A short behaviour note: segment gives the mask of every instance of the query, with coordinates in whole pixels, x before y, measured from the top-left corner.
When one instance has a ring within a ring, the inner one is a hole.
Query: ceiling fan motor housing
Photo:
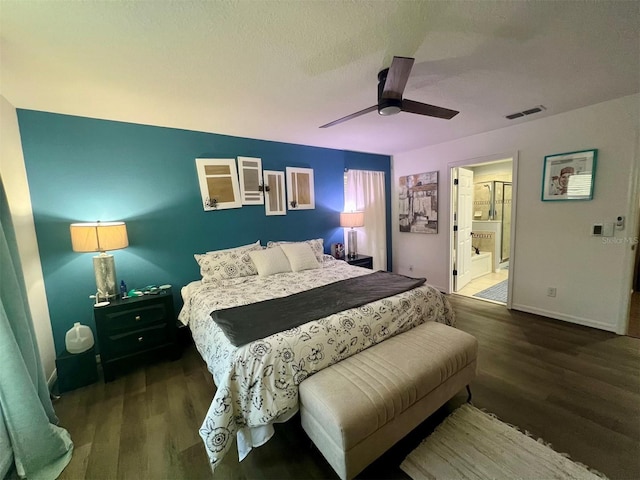
[[[401,111],[402,102],[401,98],[384,98],[383,96],[384,88],[389,70],[387,67],[378,73],[378,112],[380,115],[387,116],[396,114]]]
[[[378,114],[385,116],[393,115],[399,113],[402,109],[401,110],[402,100],[397,99],[386,98],[388,99],[382,99],[378,104]]]
[[[400,57],[394,56],[391,67],[381,70],[378,74],[378,100],[377,104],[338,119],[321,126],[319,128],[327,128],[361,116],[377,110],[380,116],[388,116],[403,112],[445,119],[449,120],[460,112],[403,98],[404,91],[415,59],[407,57]]]

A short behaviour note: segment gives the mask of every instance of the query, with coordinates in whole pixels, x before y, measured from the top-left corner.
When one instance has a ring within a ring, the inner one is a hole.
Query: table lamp
[[[94,269],[98,296],[107,299],[117,296],[118,290],[116,280],[114,256],[105,252],[109,250],[121,249],[128,246],[128,240],[125,222],[97,222],[95,223],[74,223],[70,225],[70,229],[73,251],[80,252],[101,252],[93,258]]]
[[[340,214],[340,227],[350,227],[348,234],[348,257],[352,259],[357,256],[357,232],[353,227],[360,227],[364,226],[364,212],[358,211],[360,212],[344,212]]]

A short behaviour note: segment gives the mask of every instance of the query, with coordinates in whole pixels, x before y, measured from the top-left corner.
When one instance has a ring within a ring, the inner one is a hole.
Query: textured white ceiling
[[[465,1],[210,1],[0,1],[1,92],[15,107],[342,149],[393,154],[566,111],[640,91],[640,1]],[[377,72],[390,64],[393,55],[414,57],[416,61],[404,97],[461,111],[450,121],[403,113],[388,118],[372,113],[325,130],[318,126],[377,103]],[[542,113],[509,122],[503,116],[541,104],[548,109]]]

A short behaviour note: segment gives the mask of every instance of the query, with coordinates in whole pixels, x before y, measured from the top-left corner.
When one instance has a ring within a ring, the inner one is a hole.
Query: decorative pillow
[[[258,251],[252,251],[248,253],[260,276],[262,277],[284,272],[290,272],[291,268],[287,257],[280,246],[276,246],[271,248]]]
[[[205,252],[208,254],[223,253],[233,251],[235,250],[248,249],[262,248],[260,244],[260,240],[259,240],[255,242],[254,243],[236,247],[225,249],[210,251]]]
[[[277,245],[297,243],[308,243],[310,246],[318,262],[322,262],[324,253],[323,239],[313,239],[311,240],[307,240],[303,242],[273,241],[267,242],[267,248],[271,248]]]
[[[248,276],[257,274],[257,270],[248,254],[251,251],[262,249],[259,244],[246,248],[239,248],[228,251],[204,254],[195,254],[194,257],[199,265],[203,283],[212,283],[218,280]]]
[[[281,244],[280,247],[286,256],[291,266],[291,270],[295,272],[311,269],[316,269],[321,267],[310,245],[306,242],[299,243]]]

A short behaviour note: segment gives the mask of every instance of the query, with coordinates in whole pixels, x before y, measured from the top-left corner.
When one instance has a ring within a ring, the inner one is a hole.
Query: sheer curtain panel
[[[50,399],[49,392],[40,358],[26,293],[13,225],[2,180],[0,176],[0,415],[0,478],[4,478],[14,464],[18,476],[29,479],[56,479],[71,459],[73,444],[67,431],[57,426],[57,419]]]
[[[364,227],[357,228],[358,234],[358,253],[369,255],[373,257],[373,270],[387,270],[386,225],[385,182],[384,172],[356,170],[348,170],[346,175],[344,211],[364,211]],[[345,237],[345,251],[348,248]]]

